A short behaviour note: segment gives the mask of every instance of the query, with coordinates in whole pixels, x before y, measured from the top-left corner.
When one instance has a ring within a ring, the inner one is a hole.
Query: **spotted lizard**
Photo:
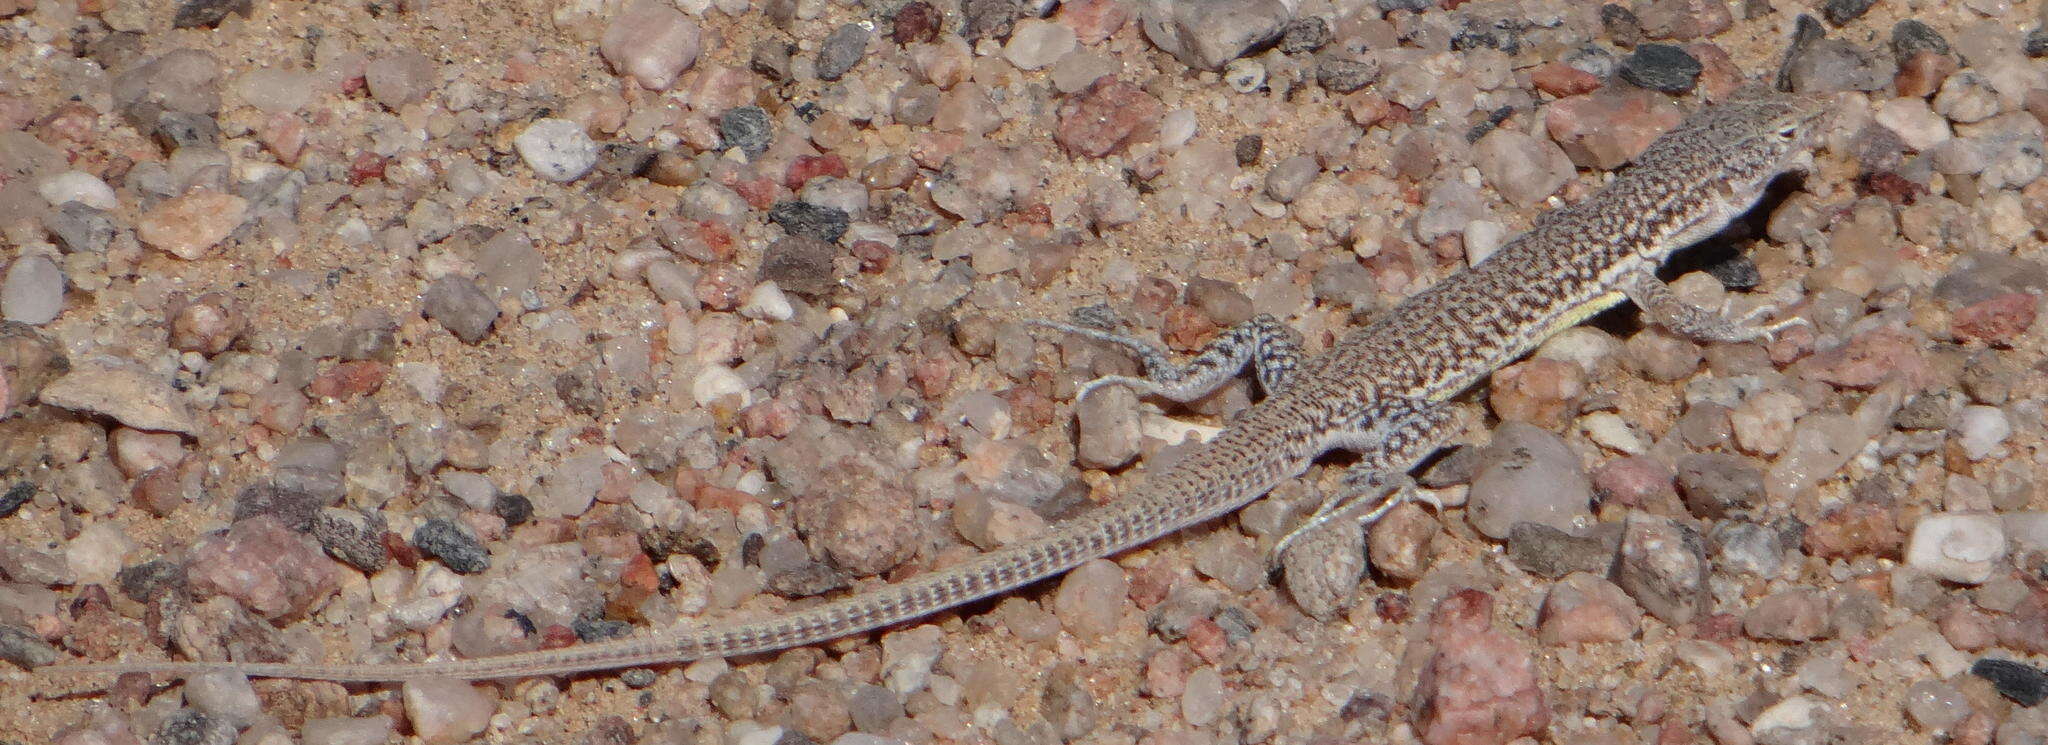
[[[1098,379],[1078,393],[1116,384],[1181,402],[1198,398],[1250,366],[1267,396],[1205,444],[1125,497],[1041,535],[948,568],[767,619],[696,626],[634,638],[474,659],[402,663],[119,662],[47,667],[45,673],[157,673],[182,676],[223,670],[266,677],[373,682],[421,678],[496,679],[565,674],[758,653],[805,645],[912,620],[1029,584],[1232,512],[1305,470],[1329,450],[1356,452],[1341,489],[1322,502],[1288,540],[1338,525],[1363,526],[1418,492],[1408,472],[1456,434],[1446,402],[1550,336],[1626,299],[1658,325],[1698,339],[1734,342],[1764,338],[1796,321],[1759,322],[1769,307],[1741,316],[1685,303],[1654,273],[1670,255],[1714,233],[1755,204],[1772,178],[1809,168],[1825,100],[1749,87],[1695,113],[1657,139],[1592,197],[1539,215],[1532,226],[1481,261],[1408,298],[1313,359],[1305,358],[1292,331],[1268,316],[1229,329],[1186,364],[1174,364],[1158,351],[1128,337],[1060,324],[1042,325],[1105,340],[1137,351],[1147,375]]]

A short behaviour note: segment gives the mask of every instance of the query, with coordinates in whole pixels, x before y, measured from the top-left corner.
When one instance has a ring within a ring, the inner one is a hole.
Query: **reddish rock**
[[[1787,641],[1806,641],[1821,637],[1828,628],[1828,609],[1826,600],[1819,592],[1808,589],[1794,589],[1772,594],[1765,598],[1744,617],[1743,630],[1750,638]]]
[[[1951,646],[1965,652],[1974,652],[1990,646],[1998,640],[1991,616],[1973,607],[1966,601],[1953,602],[1939,622],[1940,631]]]
[[[1804,535],[1803,544],[1806,552],[1816,557],[1825,559],[1844,558],[1866,555],[1896,558],[1900,556],[1905,538],[1890,507],[1868,502],[1854,502],[1829,512],[1810,526]]]
[[[290,530],[274,516],[264,515],[236,522],[226,532],[205,537],[192,547],[187,564],[188,583],[195,596],[201,599],[215,595],[230,597],[261,617],[275,621],[298,618],[325,601],[340,585],[335,565],[310,538]]]
[[[1865,390],[1872,389],[1895,376],[1902,377],[1912,389],[1922,387],[1934,378],[1934,373],[1920,352],[1920,345],[1900,329],[1886,327],[1873,329],[1856,337],[1846,344],[1818,352],[1802,362],[1806,377],[1842,388]]]
[[[1703,92],[1709,100],[1720,100],[1744,83],[1746,79],[1740,67],[1736,65],[1727,52],[1716,45],[1708,42],[1697,42],[1684,45],[1684,50],[1702,64],[1702,71],[1696,83],[1697,88]]]
[[[1531,71],[1531,82],[1540,91],[1561,98],[1589,93],[1600,88],[1600,80],[1597,76],[1561,62],[1553,61],[1541,64]]]
[[[1185,630],[1185,637],[1190,649],[1212,665],[1220,663],[1229,650],[1227,637],[1221,626],[1211,619],[1205,617],[1194,619]]]
[[[1188,305],[1175,305],[1167,309],[1162,320],[1162,334],[1168,346],[1177,351],[1192,351],[1201,348],[1219,328],[1216,323],[1198,309]]]
[[[1075,2],[1062,2],[1059,11],[1053,20],[1072,29],[1079,43],[1086,45],[1099,44],[1113,35],[1129,21],[1130,13],[1127,3],[1120,0],[1079,0]]]
[[[1631,507],[1674,504],[1678,496],[1674,484],[1675,472],[1668,466],[1652,457],[1639,455],[1614,458],[1599,465],[1590,476],[1599,499]]]
[[[379,390],[389,371],[389,367],[380,362],[366,360],[341,363],[314,378],[307,386],[307,393],[317,398],[347,399],[371,394]]]
[[[1414,697],[1414,726],[1421,741],[1430,745],[1498,745],[1523,736],[1541,733],[1548,724],[1549,714],[1529,649],[1490,625],[1492,599],[1478,590],[1467,589],[1450,595],[1437,606],[1429,638],[1435,648],[1422,670]]]
[[[382,157],[372,152],[365,151],[360,153],[351,161],[347,176],[348,181],[351,186],[359,186],[371,180],[379,180],[383,179],[387,161]]]
[[[789,164],[784,180],[784,185],[793,190],[799,189],[811,179],[821,176],[829,176],[837,178],[847,178],[849,171],[843,160],[837,155],[799,155]]]
[[[1552,102],[1545,111],[1544,122],[1547,134],[1563,148],[1577,165],[1611,171],[1639,153],[1657,137],[1677,124],[1683,117],[1683,112],[1663,94],[1630,87],[1608,87],[1592,93],[1565,98]]]
[[[943,19],[937,9],[924,2],[910,2],[900,8],[892,21],[890,37],[893,42],[902,45],[933,40]]]
[[[1976,340],[1999,346],[2009,346],[2016,337],[2028,330],[2036,319],[2038,304],[2034,296],[2022,291],[1998,295],[1956,310],[1951,319],[1951,331],[1960,341]]]
[[[1575,363],[1545,358],[1533,358],[1500,370],[1493,375],[1488,402],[1501,420],[1527,422],[1549,429],[1559,429],[1576,409],[1576,401],[1584,392],[1584,370]]]
[[[1130,144],[1148,139],[1156,134],[1164,110],[1159,101],[1137,85],[1105,76],[1081,92],[1067,98],[1059,105],[1055,139],[1068,154],[1100,158],[1120,150]]]
[[[1646,36],[1655,39],[1669,39],[1682,41],[1713,36],[1732,27],[1733,19],[1727,3],[1717,0],[1655,0],[1638,10],[1638,17]]]
[[[1553,585],[1544,600],[1538,615],[1538,639],[1545,644],[1554,645],[1622,641],[1633,638],[1640,628],[1643,611],[1620,587],[1593,574],[1575,571]]]
[[[1428,568],[1433,540],[1442,531],[1438,521],[1419,505],[1405,501],[1370,526],[1368,543],[1369,565],[1389,579],[1403,583],[1418,581]]]

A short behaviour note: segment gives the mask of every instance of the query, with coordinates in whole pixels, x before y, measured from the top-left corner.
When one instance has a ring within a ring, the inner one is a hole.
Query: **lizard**
[[[1408,298],[1309,359],[1291,329],[1266,315],[1229,328],[1183,364],[1135,338],[1061,323],[1037,324],[1129,347],[1143,364],[1145,375],[1102,377],[1077,388],[1075,400],[1111,384],[1178,401],[1198,399],[1250,367],[1266,396],[1173,466],[1111,502],[1026,541],[979,555],[967,562],[766,619],[668,630],[645,636],[539,651],[447,661],[333,664],[131,661],[50,666],[44,674],[154,672],[181,677],[211,672],[349,682],[386,682],[430,677],[479,680],[558,675],[760,653],[817,643],[923,617],[1023,586],[1233,512],[1308,469],[1323,454],[1340,449],[1358,454],[1341,483],[1277,548],[1334,524],[1365,525],[1418,492],[1410,472],[1457,434],[1448,401],[1556,333],[1627,299],[1655,323],[1696,339],[1733,342],[1762,339],[1802,320],[1758,322],[1776,311],[1767,305],[1740,316],[1683,302],[1655,273],[1670,255],[1718,231],[1758,202],[1767,184],[1783,173],[1811,170],[1819,123],[1830,101],[1751,85],[1695,112],[1658,138],[1589,198],[1541,213],[1529,228],[1484,258]]]

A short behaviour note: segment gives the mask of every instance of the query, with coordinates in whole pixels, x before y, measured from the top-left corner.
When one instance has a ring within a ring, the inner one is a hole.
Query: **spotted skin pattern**
[[[819,642],[914,619],[1043,579],[1234,511],[1308,468],[1323,453],[1341,448],[1361,455],[1346,481],[1353,487],[1325,504],[1297,534],[1370,521],[1413,492],[1406,472],[1454,435],[1442,404],[1551,335],[1625,299],[1637,301],[1654,321],[1709,339],[1762,339],[1783,324],[1758,325],[1678,302],[1652,274],[1669,255],[1719,229],[1754,203],[1772,177],[1807,167],[1823,100],[1750,89],[1698,112],[1651,144],[1627,170],[1580,204],[1551,211],[1487,259],[1410,298],[1313,359],[1303,360],[1292,334],[1267,317],[1232,330],[1187,365],[1175,365],[1142,344],[1098,332],[1082,332],[1135,349],[1149,377],[1103,380],[1178,399],[1197,397],[1248,365],[1255,368],[1268,396],[1180,463],[1139,486],[1134,493],[1030,541],[898,583],[764,620],[674,629],[636,638],[476,659],[416,663],[296,664],[137,661],[42,668],[49,674],[147,672],[183,676],[222,670],[266,677],[372,682],[421,678],[498,679],[575,673],[764,652]]]

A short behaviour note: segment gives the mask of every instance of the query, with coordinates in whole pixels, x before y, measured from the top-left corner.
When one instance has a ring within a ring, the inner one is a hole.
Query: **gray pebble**
[[[849,215],[842,209],[797,200],[787,200],[775,203],[769,213],[769,218],[791,235],[805,237],[828,243],[836,242],[847,230],[850,222]]]
[[[159,597],[166,591],[183,585],[185,578],[184,568],[180,565],[164,559],[157,559],[123,568],[116,574],[116,583],[123,595],[139,603],[148,603]]]
[[[1920,52],[1930,51],[1940,54],[1948,54],[1951,50],[1949,45],[1939,32],[1921,21],[1908,19],[1900,21],[1892,28],[1890,42],[1895,58],[1905,60]]]
[[[211,717],[194,709],[181,709],[162,722],[150,739],[151,745],[230,745],[235,742],[236,733],[232,724],[222,719]]]
[[[1483,450],[1480,467],[1471,484],[1466,520],[1481,533],[1496,539],[1506,539],[1515,524],[1534,521],[1563,531],[1575,530],[1580,518],[1588,516],[1592,487],[1579,459],[1557,435],[1525,422],[1509,422],[1498,428],[1491,443]]]
[[[442,276],[428,287],[423,299],[423,311],[425,316],[436,321],[466,344],[477,344],[489,334],[499,314],[498,306],[470,279],[454,275]]]
[[[884,687],[873,685],[862,685],[854,689],[849,699],[848,706],[854,726],[858,731],[872,733],[884,733],[899,719],[904,716],[904,707],[896,693]]]
[[[727,111],[719,118],[719,129],[722,149],[738,148],[751,155],[759,155],[769,147],[773,134],[772,123],[767,113],[758,106],[741,106]]]
[[[633,668],[624,671],[620,674],[621,681],[631,688],[636,690],[648,688],[657,682],[657,674],[646,668]]]
[[[837,247],[823,240],[803,235],[790,235],[771,243],[763,252],[760,275],[763,280],[772,281],[782,290],[802,296],[815,298],[828,292],[837,286],[832,265],[833,260],[838,253]]]
[[[1896,64],[1890,59],[1839,39],[1818,39],[1805,46],[1785,67],[1785,77],[1793,91],[1803,93],[1828,93],[1848,90],[1875,91],[1889,86],[1896,72]]]
[[[1698,453],[1685,456],[1678,460],[1676,482],[1680,493],[1692,515],[1708,519],[1719,519],[1743,515],[1763,504],[1763,473],[1749,458],[1727,453]]]
[[[859,63],[864,56],[870,32],[858,24],[849,23],[840,27],[830,34],[822,44],[816,62],[816,74],[819,79],[827,81],[837,81]]]
[[[1823,14],[1830,24],[1838,27],[1846,25],[1861,17],[1875,4],[1876,0],[1826,0],[1822,8]]]
[[[1716,546],[1715,561],[1721,567],[1765,578],[1776,577],[1782,566],[1785,543],[1783,534],[1764,525],[1742,521],[1723,521],[1714,525],[1709,534],[1710,541]]]
[[[0,624],[0,659],[16,665],[25,670],[52,664],[57,660],[58,654],[55,648],[27,630],[8,624]]]
[[[749,59],[749,69],[773,81],[782,81],[790,77],[791,49],[787,43],[775,40],[764,40],[756,43],[752,48]]]
[[[160,146],[168,152],[187,147],[213,148],[218,146],[219,128],[216,120],[211,114],[176,112],[166,112],[159,116],[152,134]]]
[[[1338,93],[1348,93],[1356,91],[1371,83],[1379,77],[1381,72],[1379,65],[1364,61],[1332,57],[1324,57],[1318,60],[1315,72],[1317,83],[1325,89]]]
[[[1705,556],[1703,539],[1690,527],[1663,517],[1637,512],[1625,520],[1619,556],[1614,566],[1612,579],[1647,611],[1668,624],[1675,625],[1690,621],[1708,608],[1707,577],[1709,566]]]
[[[41,325],[54,321],[63,310],[66,293],[66,280],[60,267],[49,257],[38,253],[23,256],[14,262],[0,280],[0,314],[5,320],[32,325]]]
[[[253,9],[251,0],[182,0],[177,6],[172,19],[172,27],[180,29],[217,27],[230,13],[236,13],[248,18]]]
[[[1624,80],[1641,87],[1666,93],[1681,94],[1691,91],[1696,84],[1703,68],[1699,61],[1679,47],[1665,44],[1643,44],[1621,62],[1619,73]]]
[[[1514,525],[1508,535],[1506,549],[1509,559],[1525,571],[1541,577],[1554,579],[1575,572],[1604,573],[1615,554],[1613,547],[1597,537],[1577,537],[1546,525],[1525,522]]]
[[[1318,15],[1300,18],[1289,23],[1277,48],[1284,54],[1293,55],[1314,52],[1326,46],[1332,40],[1332,33],[1328,21]]]
[[[314,491],[270,482],[264,482],[245,487],[235,497],[232,519],[237,522],[262,515],[274,516],[286,527],[297,532],[305,532],[311,529],[315,517],[321,509],[331,504],[331,500]],[[273,468],[283,470],[301,470],[295,462],[286,462],[281,465],[274,461]],[[309,452],[300,448],[297,453]]]
[[[367,573],[379,572],[388,564],[389,556],[383,541],[385,525],[381,517],[338,508],[327,508],[316,515],[312,525],[311,534],[331,556]]]
[[[45,211],[43,218],[44,226],[62,250],[73,253],[83,252],[98,253],[105,251],[114,237],[115,229],[112,221],[105,212],[80,202],[68,202],[56,209]]]
[[[488,569],[491,563],[489,553],[476,539],[454,523],[445,519],[436,518],[425,521],[414,533],[412,541],[422,552],[439,559],[452,570],[460,574],[474,574]]]

